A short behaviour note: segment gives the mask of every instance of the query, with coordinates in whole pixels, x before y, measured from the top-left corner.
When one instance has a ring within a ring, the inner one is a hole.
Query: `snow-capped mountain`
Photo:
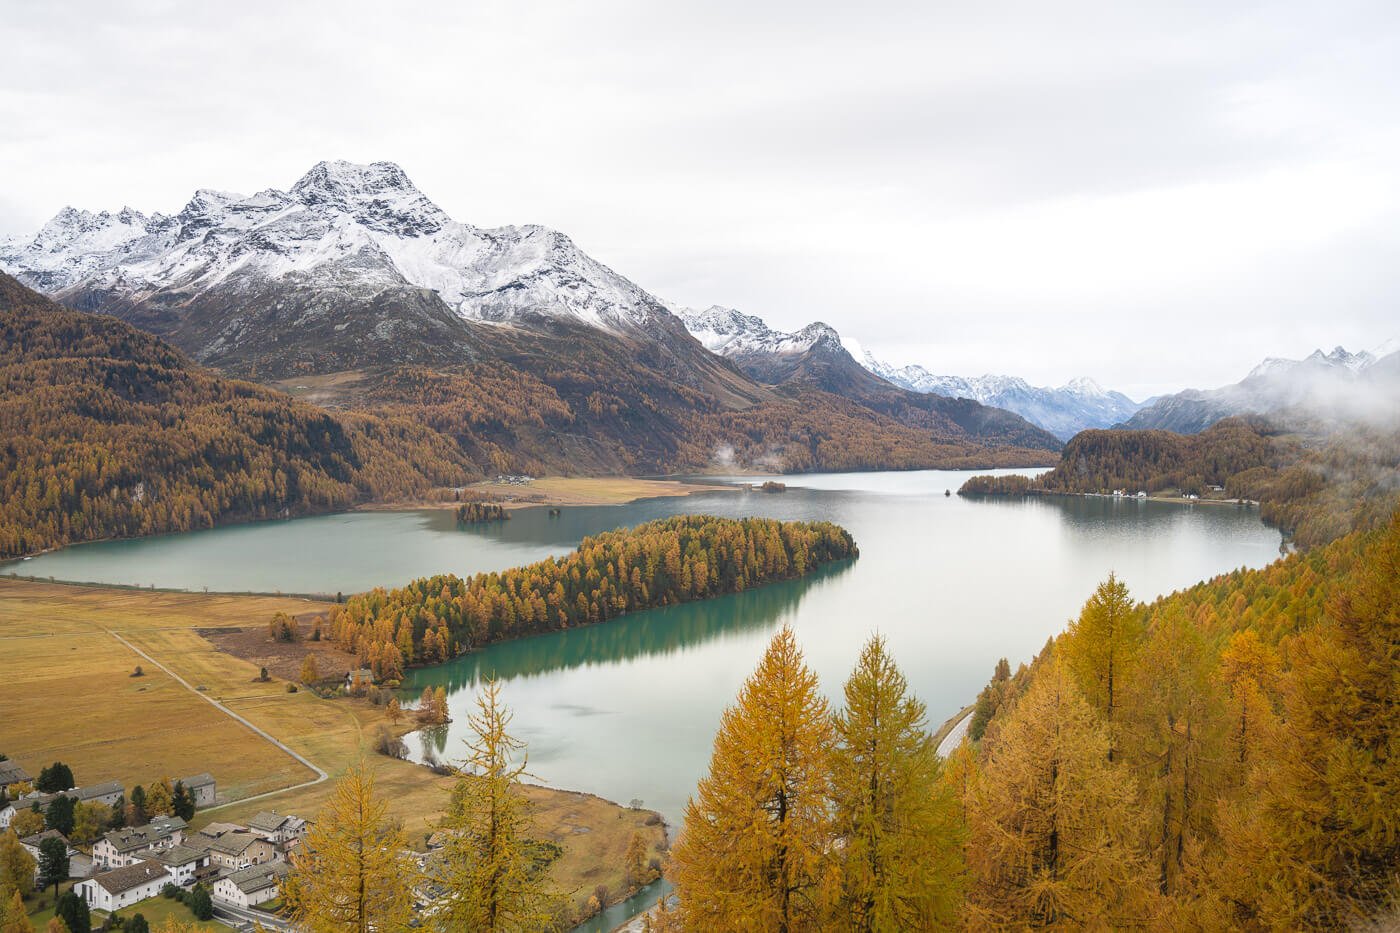
[[[1373,420],[1400,412],[1400,354],[1390,348],[1391,341],[1374,351],[1349,352],[1339,345],[1328,354],[1319,349],[1303,359],[1265,358],[1241,382],[1211,390],[1189,390],[1157,399],[1127,420],[1122,426],[1131,429],[1162,429],[1194,434],[1227,417],[1252,414],[1280,417],[1289,421],[1309,422]]]
[[[735,309],[714,305],[702,311],[672,306],[673,310],[693,336],[708,349],[723,356],[734,357],[751,353],[766,353],[780,355],[793,355],[805,353],[820,343],[833,350],[841,347],[840,335],[832,328],[821,322],[815,322],[794,333],[786,333],[772,329],[759,317],[743,314]]]
[[[1122,393],[1104,389],[1091,379],[1077,378],[1057,388],[1032,386],[1023,378],[1001,375],[987,375],[972,377],[937,375],[918,365],[893,366],[877,359],[868,351],[863,351],[861,362],[865,367],[893,384],[915,391],[957,398],[967,398],[1014,412],[1065,440],[1087,428],[1103,428],[1122,422],[1142,406]]]
[[[399,166],[385,161],[364,165],[336,161],[317,164],[287,191],[269,189],[250,196],[200,189],[177,215],[145,215],[128,207],[115,214],[64,209],[30,240],[12,240],[0,248],[0,266],[34,287],[58,295],[75,288],[97,288],[139,300],[162,290],[178,289],[186,299],[231,283],[264,282],[300,277],[330,282],[342,279],[341,270],[350,265],[361,290],[405,285],[433,290],[454,312],[469,320],[510,323],[529,315],[555,315],[616,333],[648,327],[664,309],[642,289],[585,254],[563,233],[534,225],[481,228],[455,221],[418,190]]]

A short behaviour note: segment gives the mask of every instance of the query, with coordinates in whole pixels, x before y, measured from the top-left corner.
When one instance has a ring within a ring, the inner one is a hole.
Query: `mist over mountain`
[[[1267,415],[1280,424],[1311,430],[1326,430],[1329,425],[1359,424],[1373,426],[1394,425],[1400,418],[1400,357],[1391,341],[1374,351],[1350,352],[1339,346],[1327,353],[1319,349],[1302,360],[1267,358],[1251,370],[1241,382],[1211,390],[1190,390],[1159,398],[1122,423],[1126,429],[1163,429],[1183,433],[1197,433],[1225,418],[1246,414]]]

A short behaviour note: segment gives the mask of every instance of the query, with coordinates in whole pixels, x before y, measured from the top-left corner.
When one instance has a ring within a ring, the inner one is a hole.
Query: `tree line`
[[[1035,479],[1019,475],[971,477],[959,491],[964,495],[1105,494],[1117,489],[1152,493],[1171,490],[1184,494],[1208,495],[1211,487],[1221,487],[1223,497],[1259,501],[1262,520],[1284,531],[1300,547],[1324,544],[1353,530],[1381,526],[1400,502],[1400,434],[1353,424],[1338,434],[1290,434],[1260,418],[1228,418],[1195,435],[1181,435],[1166,431],[1085,430],[1067,442],[1057,467]]]
[[[399,679],[406,664],[440,662],[479,646],[505,639],[603,621],[624,613],[733,593],[771,582],[803,576],[831,562],[853,557],[859,552],[849,532],[829,522],[783,522],[757,518],[727,519],[710,516],[678,516],[588,537],[571,554],[503,572],[482,573],[465,580],[450,574],[424,578],[394,590],[375,589],[331,608],[328,618],[330,635],[338,646],[357,655],[381,679]]]

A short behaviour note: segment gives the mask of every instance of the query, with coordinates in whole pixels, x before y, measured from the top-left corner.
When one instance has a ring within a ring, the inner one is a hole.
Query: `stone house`
[[[183,778],[180,781],[191,796],[196,807],[200,809],[214,805],[217,794],[217,787],[215,779],[207,772],[198,774]]]
[[[191,848],[205,848],[209,853],[212,863],[235,872],[274,861],[277,853],[271,842],[250,833],[242,832],[229,832],[216,837],[208,837],[199,833],[190,839]]]

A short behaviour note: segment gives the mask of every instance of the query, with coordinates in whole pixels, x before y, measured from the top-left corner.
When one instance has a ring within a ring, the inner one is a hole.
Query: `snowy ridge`
[[[1388,355],[1384,344],[1375,355],[1365,350],[1352,354],[1339,345],[1329,353],[1325,353],[1319,348],[1303,360],[1295,360],[1273,357],[1267,358],[1251,370],[1246,379],[1280,375],[1304,366],[1316,369],[1332,369],[1359,372],[1374,364],[1380,357]]]
[[[400,167],[387,161],[364,165],[335,161],[318,163],[287,191],[269,189],[250,196],[201,188],[177,215],[146,215],[129,208],[115,214],[64,209],[34,236],[0,243],[0,267],[32,286],[51,294],[93,287],[138,299],[167,289],[194,296],[219,287],[246,288],[295,276],[303,284],[372,293],[385,287],[406,285],[433,290],[463,318],[510,324],[524,317],[567,317],[614,333],[643,329],[667,312],[650,294],[582,252],[563,233],[534,225],[482,229],[453,220],[415,187]]]
[[[1018,377],[990,375],[974,378],[935,375],[918,365],[897,367],[881,362],[855,339],[843,337],[829,326],[819,321],[792,333],[775,330],[758,317],[717,305],[702,311],[671,306],[694,337],[713,352],[737,361],[751,362],[760,356],[772,359],[798,356],[818,346],[848,355],[864,369],[899,388],[952,398],[966,398],[1015,413],[1064,440],[1087,427],[1107,427],[1125,420],[1142,406],[1120,393],[1106,391],[1091,379],[1078,378],[1056,389],[1034,387]]]
[[[702,311],[675,306],[669,306],[691,334],[710,351],[730,358],[746,354],[773,354],[781,356],[799,355],[821,344],[834,349],[841,347],[841,338],[833,328],[821,322],[815,322],[794,333],[787,333],[770,328],[761,318],[743,314],[735,309],[714,305]]]

